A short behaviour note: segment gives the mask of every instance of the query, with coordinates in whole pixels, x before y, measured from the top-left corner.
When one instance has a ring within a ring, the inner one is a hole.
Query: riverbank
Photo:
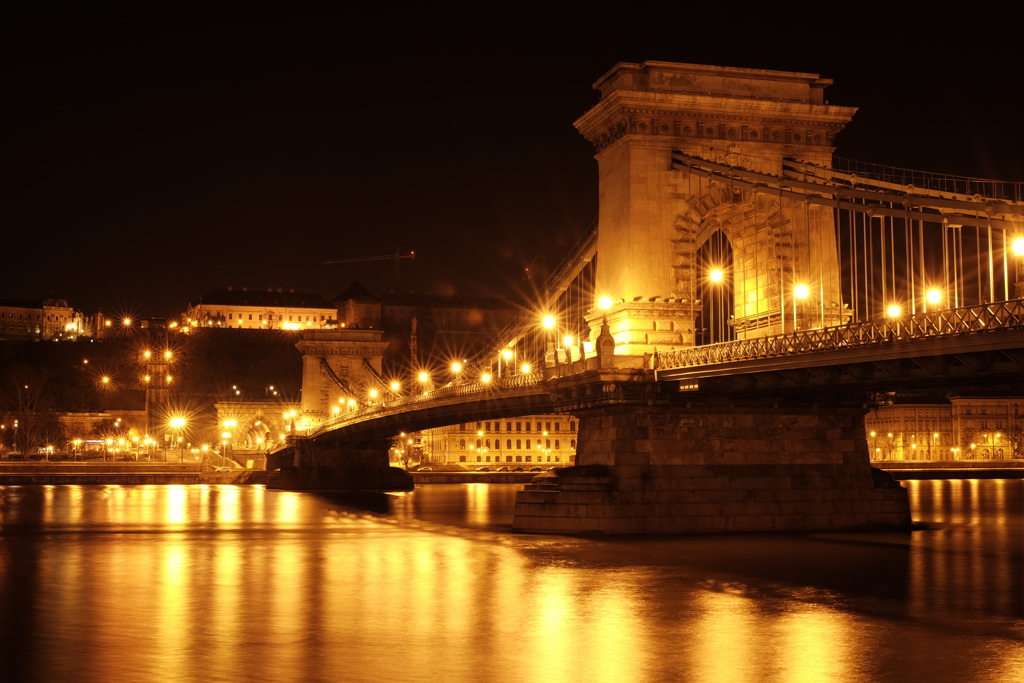
[[[202,484],[267,484],[266,471],[247,469],[215,469],[196,463],[126,462],[50,462],[44,461],[0,462],[0,485],[143,485],[150,484],[173,485]],[[933,479],[1024,479],[1024,461],[962,461],[934,462],[898,462],[874,463],[875,467],[889,472],[898,480]],[[500,484],[527,484],[536,476],[536,472],[414,471],[412,475],[415,484],[462,484],[477,483]]]
[[[878,462],[872,463],[873,466],[891,473],[897,480],[920,479],[971,479],[1024,478],[1024,461],[1016,460],[1001,460],[997,461],[924,461]]]
[[[25,462],[0,462],[0,485],[143,485],[150,484],[173,485],[202,484],[266,484],[266,472],[261,470],[235,469],[215,469],[195,463],[127,462],[62,462],[29,461]]]

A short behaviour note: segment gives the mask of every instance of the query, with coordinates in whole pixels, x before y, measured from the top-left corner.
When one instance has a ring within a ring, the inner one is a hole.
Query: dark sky
[[[0,267],[0,298],[66,297],[75,308],[156,315],[180,312],[206,291],[217,287],[292,288],[332,297],[357,278],[377,293],[394,286],[392,264],[324,265],[327,260],[414,249],[417,260],[403,262],[403,290],[511,295],[527,265],[540,274],[555,266],[597,216],[596,161],[571,123],[597,100],[591,84],[618,61],[660,60],[813,72],[836,81],[825,93],[831,103],[861,107],[839,142],[838,154],[855,159],[961,175],[1024,181],[1024,86],[1018,17],[993,15],[990,4],[947,12],[937,3],[895,12],[883,4],[779,4],[746,10],[743,4],[586,3],[559,14],[480,4],[474,10],[398,9],[398,5],[327,12],[302,5],[237,4],[213,11],[205,4],[137,2],[132,5],[28,3],[2,21],[4,103]]]

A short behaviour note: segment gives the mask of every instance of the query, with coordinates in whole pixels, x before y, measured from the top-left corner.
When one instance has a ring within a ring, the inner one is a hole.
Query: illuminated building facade
[[[62,299],[47,298],[39,300],[20,300],[0,299],[0,339],[9,340],[40,340],[77,339],[81,330],[81,317]]]
[[[872,461],[989,460],[1024,459],[1024,397],[989,397],[951,396],[941,403],[891,403],[878,406],[866,415],[865,426]]]
[[[230,287],[225,290],[213,290],[203,295],[198,303],[190,304],[186,314],[187,322],[190,326],[241,329],[329,329],[337,326],[337,310],[321,296],[314,293],[277,290],[249,291],[246,287],[236,291]]]
[[[471,469],[487,466],[492,469],[503,466],[524,468],[566,466],[574,464],[577,440],[577,419],[567,415],[530,415],[504,419],[458,424],[424,431],[416,435],[422,452],[423,463],[455,463]]]

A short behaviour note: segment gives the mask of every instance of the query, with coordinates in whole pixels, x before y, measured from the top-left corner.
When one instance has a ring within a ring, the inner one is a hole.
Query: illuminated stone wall
[[[758,172],[782,175],[784,157],[830,166],[834,139],[856,110],[825,104],[824,89],[831,81],[812,74],[654,62],[619,64],[594,84],[602,100],[574,124],[596,146],[599,171],[598,265],[595,300],[608,295],[616,304],[590,320],[593,329],[606,316],[619,355],[638,355],[695,344],[694,323],[701,310],[700,283],[706,264],[697,263],[697,252],[713,232],[720,230],[733,246],[733,264],[726,274],[732,279],[734,299],[728,311],[737,339],[792,331],[794,313],[800,329],[842,321],[838,259],[831,210],[771,195],[740,190],[691,173],[671,169],[671,154],[675,149],[689,155]],[[808,299],[796,302],[791,292],[795,283],[808,284]]]

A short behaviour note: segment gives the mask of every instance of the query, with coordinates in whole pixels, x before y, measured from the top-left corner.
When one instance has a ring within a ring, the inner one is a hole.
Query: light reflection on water
[[[907,481],[915,518],[930,528],[909,533],[596,539],[516,535],[507,532],[517,485],[434,485],[396,496],[340,496],[267,491],[261,486],[0,487],[0,681],[543,681],[553,683],[584,681],[1024,681],[1024,481],[1020,480]]]

